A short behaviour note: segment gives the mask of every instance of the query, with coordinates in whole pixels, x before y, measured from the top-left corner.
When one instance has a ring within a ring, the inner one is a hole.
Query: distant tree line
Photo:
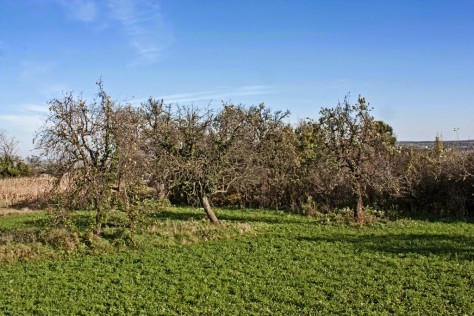
[[[321,109],[317,118],[304,120],[295,125],[288,124],[289,112],[272,111],[263,104],[256,106],[246,106],[223,103],[219,109],[213,109],[170,104],[151,98],[139,106],[123,105],[113,101],[98,81],[99,94],[96,100],[89,102],[68,92],[63,98],[50,100],[50,116],[34,140],[42,158],[29,159],[37,164],[39,160],[48,162],[48,170],[57,180],[54,200],[58,214],[67,214],[70,209],[91,209],[96,215],[94,234],[99,234],[109,212],[113,209],[120,209],[128,214],[131,227],[135,227],[146,212],[143,201],[148,198],[171,201],[176,204],[201,205],[212,222],[219,223],[211,205],[264,208],[277,208],[308,215],[330,213],[339,208],[351,207],[356,222],[364,223],[366,207],[402,214],[425,216],[472,216],[474,212],[474,152],[445,148],[439,138],[432,150],[398,147],[392,128],[371,116],[371,106],[360,96],[354,104],[348,97],[334,107]]]
[[[30,171],[29,167],[16,153],[18,145],[18,141],[14,137],[10,136],[4,131],[0,129],[0,179],[7,178],[22,176],[26,176],[30,175]]]

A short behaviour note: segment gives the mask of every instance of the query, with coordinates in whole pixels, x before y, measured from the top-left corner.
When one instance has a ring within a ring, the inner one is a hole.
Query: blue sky
[[[90,99],[96,92],[95,81],[102,76],[107,91],[118,101],[137,103],[151,96],[185,104],[218,106],[222,100],[251,105],[264,102],[274,110],[290,109],[293,121],[317,116],[321,107],[332,107],[350,91],[353,101],[361,93],[374,108],[374,116],[392,125],[399,140],[433,140],[438,133],[445,139],[474,139],[474,1],[449,0],[345,1],[294,1],[264,0],[216,1],[78,0],[0,0],[0,128],[21,140],[20,155],[29,155],[32,147],[31,140],[47,111],[47,101],[71,90]]]

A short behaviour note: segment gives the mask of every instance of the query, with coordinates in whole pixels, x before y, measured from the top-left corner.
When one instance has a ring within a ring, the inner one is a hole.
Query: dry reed
[[[0,179],[0,207],[30,206],[32,204],[37,203],[47,198],[48,193],[52,187],[53,181],[52,177],[46,176],[42,176],[38,177],[24,177],[18,178]]]

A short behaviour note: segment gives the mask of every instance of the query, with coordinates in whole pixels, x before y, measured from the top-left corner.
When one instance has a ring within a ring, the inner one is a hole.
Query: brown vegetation
[[[284,209],[306,215],[331,213],[336,209],[351,208],[357,223],[367,222],[366,208],[385,210],[397,214],[464,217],[474,212],[474,152],[445,148],[440,138],[433,149],[402,148],[398,146],[391,127],[373,117],[368,103],[360,96],[353,105],[347,97],[334,108],[322,108],[317,119],[308,119],[294,126],[285,122],[290,112],[272,111],[263,104],[248,107],[224,103],[219,109],[204,109],[191,106],[169,105],[151,98],[140,106],[120,105],[112,100],[99,81],[98,99],[91,103],[70,93],[50,102],[50,116],[36,138],[37,147],[43,155],[41,159],[31,159],[35,170],[49,170],[53,178],[35,180],[15,190],[15,185],[1,185],[11,192],[3,195],[4,206],[18,205],[23,201],[38,201],[52,187],[54,208],[50,209],[54,222],[67,224],[70,211],[75,209],[90,210],[95,214],[94,234],[98,236],[112,209],[127,214],[129,227],[134,230],[150,210],[145,199],[152,198],[177,204],[193,204],[202,206],[210,220],[215,223],[220,222],[212,209],[212,205],[225,205]],[[45,182],[41,189],[36,189],[35,181]]]
[[[22,208],[26,207],[33,208],[41,206],[43,202],[49,198],[49,191],[51,190],[53,183],[53,178],[49,176],[42,176],[38,177],[26,177],[16,178],[0,179],[0,208]]]

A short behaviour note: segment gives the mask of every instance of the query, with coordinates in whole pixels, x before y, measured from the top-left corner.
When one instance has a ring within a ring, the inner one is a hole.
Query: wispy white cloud
[[[47,104],[25,104],[19,107],[21,108],[22,112],[26,112],[34,114],[45,114],[49,112],[49,105]]]
[[[162,12],[156,1],[139,0],[108,0],[104,1],[92,0],[54,0],[62,6],[65,11],[68,18],[80,22],[86,23],[94,29],[99,30],[103,30],[109,27],[114,23],[118,23],[123,32],[128,39],[129,44],[135,55],[130,65],[146,65],[155,63],[162,59],[164,50],[170,45],[173,39],[171,32],[168,26],[165,22]]]
[[[31,154],[31,152],[34,148],[33,143],[33,138],[35,137],[36,133],[42,125],[44,121],[44,116],[39,113],[31,113],[23,112],[25,113],[4,114],[0,114],[0,124],[1,128],[5,130],[7,134],[15,137],[20,143],[18,149],[18,155],[25,157]]]
[[[218,101],[227,101],[235,98],[247,96],[255,96],[275,93],[276,91],[275,87],[264,85],[252,85],[250,86],[245,86],[234,88],[218,88],[199,92],[181,93],[162,96],[156,96],[156,98],[163,99],[165,103],[177,103],[181,104],[192,103]],[[138,104],[147,100],[145,99],[138,99],[131,103]]]
[[[7,106],[7,109],[11,109],[8,111],[0,115],[0,121],[7,122],[14,124],[31,127],[30,123],[34,122],[36,123],[40,122],[45,118],[47,113],[49,113],[49,105],[46,103],[42,104],[30,103],[25,103],[17,105]]]
[[[0,127],[8,133],[6,134],[13,136],[20,141],[19,150],[19,154],[24,157],[30,155],[33,148],[32,140],[46,119],[49,108],[48,104],[38,104],[26,103],[7,107],[7,109],[11,109],[9,112],[0,114]]]
[[[26,132],[33,133],[38,130],[42,123],[44,118],[42,115],[23,113],[25,114],[0,114],[0,124],[3,126],[8,126],[7,130],[11,129],[16,131],[20,130],[22,133]]]
[[[59,3],[66,11],[67,16],[71,19],[83,22],[93,22],[96,18],[98,11],[96,2],[93,0],[58,0]]]
[[[150,2],[129,0],[108,0],[108,6],[111,11],[112,17],[121,24],[136,54],[136,58],[132,64],[136,65],[151,64],[159,61],[162,57],[163,52],[171,43],[172,39],[172,35],[165,22],[159,6]]]

